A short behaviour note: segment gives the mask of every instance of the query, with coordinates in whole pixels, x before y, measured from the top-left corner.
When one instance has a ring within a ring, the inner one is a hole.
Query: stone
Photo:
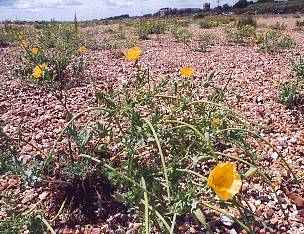
[[[276,224],[278,223],[278,219],[279,218],[275,217],[270,220],[271,224],[275,225]]]
[[[271,218],[273,216],[274,212],[275,211],[271,208],[269,208],[266,210],[266,214],[268,218]]]
[[[277,160],[278,157],[278,153],[275,152],[271,154],[271,158],[274,158],[272,159]]]
[[[22,200],[21,201],[22,204],[25,204],[33,199],[35,195],[35,193],[34,189],[29,189],[31,190],[26,191]]]
[[[220,217],[220,221],[226,226],[232,226],[234,222],[235,221],[230,218],[224,215],[221,215]]]
[[[297,139],[294,137],[293,137],[290,139],[290,143],[295,144],[297,143]]]
[[[292,202],[299,208],[303,207],[304,203],[304,201],[303,197],[297,194],[291,194],[290,197]]]
[[[229,233],[232,234],[237,234],[236,230],[235,229],[231,229]]]

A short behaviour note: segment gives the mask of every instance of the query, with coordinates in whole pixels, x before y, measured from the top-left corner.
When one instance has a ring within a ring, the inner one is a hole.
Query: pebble
[[[299,208],[303,207],[304,203],[304,201],[303,197],[297,194],[292,194],[290,197],[293,203]]]
[[[228,217],[224,215],[222,215],[220,216],[220,220],[224,225],[228,226],[232,226],[234,222],[234,220],[233,220]]]
[[[275,217],[271,219],[270,222],[275,225],[276,224],[278,223],[278,219],[279,218]]]
[[[274,158],[272,159],[277,160],[278,157],[278,153],[275,152],[271,154],[271,158]]]
[[[22,204],[25,204],[33,199],[35,195],[35,190],[33,189],[29,189],[31,190],[27,190],[24,194],[24,196],[22,200],[21,201]]]
[[[290,139],[290,143],[295,144],[297,143],[297,139],[294,137],[293,137]]]
[[[255,200],[255,205],[258,206],[262,203],[261,200]]]
[[[271,208],[269,208],[266,210],[266,214],[268,218],[271,218],[273,216],[274,212],[275,211]]]
[[[235,229],[231,229],[229,233],[232,234],[238,234]]]

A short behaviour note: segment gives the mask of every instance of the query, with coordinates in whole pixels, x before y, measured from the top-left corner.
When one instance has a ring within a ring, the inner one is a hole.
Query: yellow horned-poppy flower
[[[189,78],[193,75],[194,71],[195,70],[191,67],[181,67],[179,70],[181,75]]]
[[[141,51],[140,48],[136,47],[129,49],[128,51],[124,53],[126,59],[130,61],[135,60],[139,60],[140,55]]]
[[[80,46],[79,50],[82,54],[83,53],[87,50],[85,46]]]
[[[226,163],[219,163],[211,172],[208,178],[208,180],[207,185],[213,189],[218,197],[222,200],[226,200],[225,201],[230,199],[241,190],[242,183],[241,179],[234,164],[229,162]]]
[[[46,64],[44,63],[40,65],[37,65],[33,70],[33,77],[37,79],[41,77],[42,77],[44,71],[48,70],[48,68]]]
[[[32,53],[35,55],[37,55],[39,51],[39,49],[35,47],[31,49]]]

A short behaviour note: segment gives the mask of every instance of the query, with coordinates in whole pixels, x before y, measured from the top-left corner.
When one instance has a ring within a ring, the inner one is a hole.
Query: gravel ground
[[[216,33],[221,41],[205,52],[200,52],[193,50],[197,46],[197,42],[193,41],[187,45],[180,43],[174,42],[169,33],[163,34],[159,39],[152,35],[150,40],[142,41],[142,47],[141,66],[151,68],[151,76],[157,78],[169,73],[177,75],[179,66],[191,66],[195,68],[195,75],[193,79],[199,84],[210,70],[216,71],[215,81],[221,84],[225,83],[231,74],[232,80],[228,89],[227,104],[237,112],[258,124],[271,126],[271,130],[261,131],[262,136],[269,141],[279,150],[294,172],[303,178],[304,160],[304,143],[303,106],[289,109],[277,101],[277,89],[274,83],[274,78],[281,77],[287,80],[291,78],[291,69],[290,60],[295,57],[304,56],[304,31],[292,31],[298,42],[296,48],[289,50],[282,50],[271,54],[260,52],[255,44],[237,45],[231,45],[224,42],[222,28],[202,30],[192,24],[191,29],[195,34],[205,31]],[[23,84],[19,79],[15,79],[8,73],[16,66],[12,57],[16,48],[0,48],[0,88],[6,91],[0,94],[0,119],[6,133],[11,134],[22,124],[25,128],[25,139],[35,145],[44,152],[48,152],[56,136],[62,128],[65,122],[60,103],[50,94]],[[270,169],[275,175],[274,183],[286,213],[290,218],[284,220],[283,212],[279,209],[278,202],[268,187],[257,183],[249,183],[244,182],[242,190],[249,198],[250,205],[257,214],[264,217],[277,233],[304,233],[304,190],[289,179],[278,158],[277,154],[269,150],[259,155],[263,160],[261,164]],[[90,74],[97,82],[98,88],[103,88],[105,79],[110,79],[116,82],[118,87],[132,79],[134,72],[132,66],[121,55],[110,50],[99,49],[97,50],[88,50],[86,58],[90,68]],[[121,219],[128,219],[131,224],[121,224],[121,228],[128,229],[136,228],[139,224],[127,214],[119,214],[112,216],[101,225],[75,227],[74,231],[68,228],[62,228],[58,233],[77,233],[112,233],[120,227]],[[93,89],[89,82],[85,81],[83,86],[69,89],[68,105],[72,112],[76,113],[94,104]],[[33,206],[33,201],[46,195],[45,191],[20,190],[23,205],[29,207]],[[257,20],[259,24],[273,24],[277,22],[288,25],[288,30],[293,28],[296,18],[261,18]],[[17,186],[18,181],[3,176],[0,180],[0,195]],[[38,153],[31,147],[25,144],[22,150],[22,160],[26,162]],[[218,222],[218,232],[237,233],[234,228]],[[189,225],[179,233],[202,233]],[[94,40],[100,40],[108,35],[103,34],[96,34]],[[239,102],[235,97],[237,93],[242,97]],[[267,233],[263,228],[255,233]],[[239,151],[235,149],[232,153],[238,155]],[[220,217],[214,216],[217,221]],[[232,211],[236,216],[238,212]]]

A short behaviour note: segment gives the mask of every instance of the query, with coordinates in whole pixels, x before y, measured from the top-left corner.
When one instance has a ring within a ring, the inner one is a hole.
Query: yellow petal
[[[86,51],[86,47],[85,46],[81,46],[79,49],[80,52],[82,53]]]
[[[212,127],[215,128],[219,127],[221,124],[221,122],[219,118],[212,118],[210,122]]]
[[[190,77],[193,75],[194,69],[191,67],[181,67],[179,70],[181,75],[189,78]]]
[[[31,50],[33,54],[36,54],[34,55],[38,54],[39,49],[35,47],[33,48],[31,49],[33,50]]]
[[[211,172],[208,178],[207,185],[212,188],[213,188],[218,197],[222,200],[226,200],[231,199],[234,195],[240,191],[242,184],[242,182],[240,176],[237,171],[235,165],[232,163],[228,162],[226,163],[219,163]]]
[[[125,55],[124,53],[126,59],[130,61],[135,60],[139,60],[140,54],[141,53],[140,48],[136,47],[129,49],[126,53],[125,51]]]

